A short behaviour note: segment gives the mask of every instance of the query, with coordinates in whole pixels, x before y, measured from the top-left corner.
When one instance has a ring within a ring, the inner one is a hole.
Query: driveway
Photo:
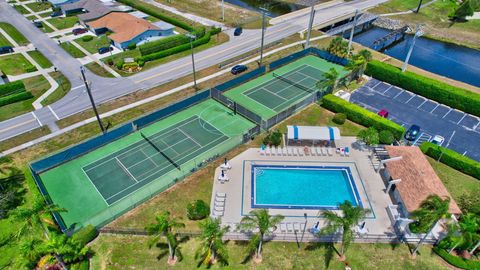
[[[402,89],[380,81],[372,79],[364,86],[353,92],[350,101],[374,112],[378,112],[382,109],[387,109],[389,112],[389,118],[395,122],[408,128],[411,124],[416,124],[420,126],[423,133],[415,143],[418,145],[423,141],[427,141],[437,134],[443,136],[445,139],[443,146],[447,145],[449,139],[451,138],[448,148],[452,149],[477,161],[480,161],[480,118],[457,110]]]

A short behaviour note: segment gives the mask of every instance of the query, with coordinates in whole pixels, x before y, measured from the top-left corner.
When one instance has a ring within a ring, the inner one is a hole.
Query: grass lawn
[[[42,22],[43,26],[41,29],[41,31],[43,31],[45,33],[50,33],[55,31],[51,28],[51,27],[46,24],[47,23]]]
[[[41,103],[44,106],[51,104],[59,100],[67,94],[71,89],[71,85],[70,81],[60,72],[59,71],[55,72],[52,72],[48,74],[60,85],[55,89],[55,91],[45,98]]]
[[[32,2],[34,3],[29,3],[25,5],[33,11],[36,12],[47,10],[50,9],[52,5],[48,2]]]
[[[84,66],[89,69],[89,70],[95,74],[100,76],[105,77],[113,78],[115,76],[109,72],[104,68],[97,63],[96,62],[92,62]]]
[[[90,41],[85,42],[80,38],[73,40],[76,42],[89,52],[93,54],[98,53],[98,49],[102,47],[106,47],[110,45],[111,44],[109,39],[108,39],[106,35],[102,35],[99,37],[95,37]]]
[[[12,45],[1,33],[0,36],[0,46],[12,46]]]
[[[50,88],[50,85],[43,75],[37,76],[22,80],[24,83],[27,91],[30,91],[34,96],[33,98],[21,101],[11,104],[0,107],[0,121],[2,121],[27,112],[34,110],[32,103]]]
[[[53,26],[59,30],[73,27],[78,21],[78,19],[76,16],[73,16],[69,17],[60,17],[48,19],[47,22],[48,22],[53,25]]]
[[[60,48],[61,47],[66,51],[72,56],[75,58],[81,58],[86,56],[82,51],[73,45],[68,42],[64,42],[60,44]]]
[[[52,64],[49,60],[49,59],[44,56],[41,52],[37,51],[28,51],[30,52],[26,52],[43,68],[48,68],[52,66]]]
[[[22,5],[14,5],[13,7],[21,14],[30,14],[30,12]]]
[[[108,235],[101,235],[92,245],[95,255],[91,261],[93,269],[206,269],[206,267],[197,268],[197,262],[194,258],[196,250],[199,244],[199,240],[194,238],[181,239],[180,249],[184,259],[172,267],[167,267],[165,249],[156,247],[148,248],[148,237]],[[230,241],[227,245],[229,264],[226,268],[216,264],[210,269],[339,269],[344,269],[344,264],[338,260],[336,255],[329,257],[330,252],[320,244],[308,244],[302,243],[299,248],[295,243],[269,242],[264,245],[263,260],[261,264],[256,264],[250,260],[246,260],[246,252],[247,246],[245,242]],[[414,259],[409,255],[409,251],[406,245],[372,244],[353,244],[346,253],[347,260],[352,269],[381,269],[402,270],[415,269],[430,270],[449,269],[439,256],[434,255],[429,246],[423,246],[420,250],[421,254]]]
[[[0,22],[0,28],[1,28],[16,42],[21,46],[22,46],[26,45],[30,43],[27,38],[14,27],[10,24],[5,22]]]
[[[2,70],[5,74],[10,75],[18,75],[23,74],[29,72],[36,71],[36,69],[23,55],[18,53],[19,54],[14,54],[3,56],[0,57],[0,70]],[[28,68],[33,68],[29,71],[28,72]]]

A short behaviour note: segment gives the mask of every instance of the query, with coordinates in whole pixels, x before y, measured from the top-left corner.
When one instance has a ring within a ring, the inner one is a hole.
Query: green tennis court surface
[[[307,56],[260,77],[228,91],[224,93],[225,96],[249,109],[260,116],[264,119],[268,119],[291,106],[310,96],[313,92],[317,91],[316,84],[323,74],[333,67],[339,72],[341,76],[348,73],[342,66],[331,63],[315,56]]]
[[[201,163],[217,154],[221,154],[241,143],[243,135],[255,125],[238,115],[234,115],[232,111],[215,101],[210,99],[161,120],[147,127],[93,151],[87,154],[41,174],[40,177],[54,203],[69,210],[60,214],[67,226],[77,223],[84,225],[88,224],[99,225],[111,220],[124,211],[131,208],[147,198],[154,195],[189,173]]]

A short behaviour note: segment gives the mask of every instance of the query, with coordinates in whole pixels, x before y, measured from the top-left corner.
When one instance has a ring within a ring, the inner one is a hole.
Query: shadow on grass
[[[162,259],[168,256],[169,256],[169,248],[167,243],[163,242],[160,242],[156,244],[155,247],[159,248],[161,251],[156,258],[160,261]],[[177,247],[175,251],[175,256],[177,257],[178,261],[181,261],[183,258],[179,245],[187,242],[191,239],[190,238],[189,236],[184,236],[177,241]]]
[[[324,254],[325,268],[329,268],[329,266],[336,253],[338,257],[340,255],[338,251],[335,247],[333,243],[329,242],[316,242],[314,243],[309,243],[305,248],[305,250],[309,251],[313,251],[321,249],[324,249],[325,253]]]

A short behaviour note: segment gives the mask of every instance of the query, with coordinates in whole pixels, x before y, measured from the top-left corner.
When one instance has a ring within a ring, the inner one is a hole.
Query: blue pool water
[[[338,205],[346,200],[350,201],[354,205],[361,205],[356,187],[349,168],[332,166],[326,167],[320,167],[304,166],[296,167],[290,166],[286,167],[282,166],[253,166],[252,171],[252,208],[279,208],[288,209],[292,208],[307,209],[336,209]]]

